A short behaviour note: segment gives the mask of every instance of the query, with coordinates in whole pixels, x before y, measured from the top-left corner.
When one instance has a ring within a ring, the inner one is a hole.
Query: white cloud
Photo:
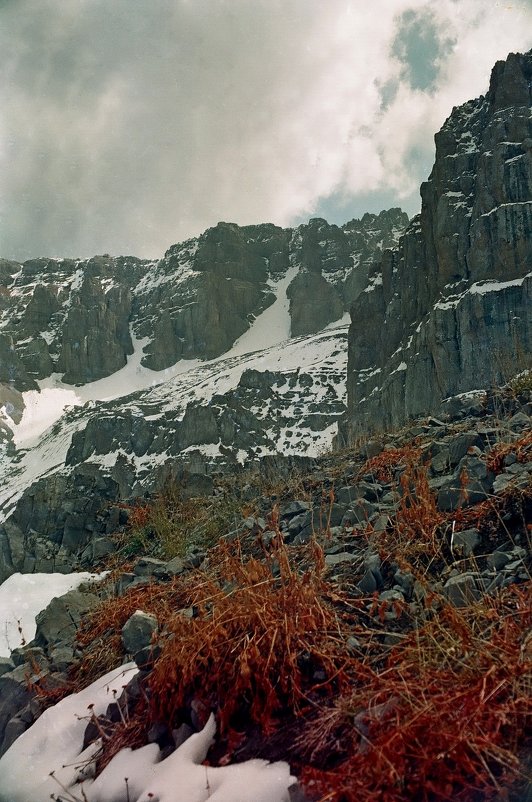
[[[365,5],[353,0],[143,0],[21,0],[3,7],[0,58],[8,76],[2,96],[2,255],[86,255],[102,251],[157,255],[171,244],[223,219],[242,223],[271,221],[286,225],[300,215],[312,213],[319,200],[335,193],[357,196],[377,189],[405,196],[415,190],[427,166],[412,164],[412,149],[429,152],[434,134],[453,106],[486,90],[493,61],[532,45],[531,4],[486,3],[482,0],[377,0]],[[401,75],[401,65],[391,54],[402,14],[408,10],[426,11],[455,46],[439,56],[440,73],[431,92],[411,88],[405,79],[384,113],[378,88]]]

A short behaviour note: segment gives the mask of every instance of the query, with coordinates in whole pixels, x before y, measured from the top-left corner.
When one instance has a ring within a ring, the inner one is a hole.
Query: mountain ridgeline
[[[347,439],[370,429],[384,429],[402,424],[405,420],[439,410],[443,398],[497,384],[530,365],[532,346],[532,93],[532,51],[524,55],[513,54],[493,67],[488,94],[454,109],[435,138],[436,156],[431,175],[421,186],[422,213],[412,220],[397,248],[386,252],[371,274],[368,286],[355,300],[351,310],[352,322],[349,333]]]
[[[197,238],[172,246],[161,260],[151,261],[128,257],[97,256],[87,260],[33,258],[23,264],[0,259],[0,380],[20,391],[38,388],[36,381],[58,372],[66,384],[83,384],[108,376],[122,368],[134,350],[132,336],[144,341],[143,365],[160,372],[181,359],[211,359],[224,353],[249,327],[251,322],[276,299],[271,284],[285,277],[292,267],[294,276],[287,293],[290,299],[291,337],[314,333],[341,316],[367,284],[368,273],[376,253],[394,245],[408,223],[408,216],[398,208],[376,215],[370,214],[339,227],[317,218],[294,230],[267,224],[243,227],[221,222]]]

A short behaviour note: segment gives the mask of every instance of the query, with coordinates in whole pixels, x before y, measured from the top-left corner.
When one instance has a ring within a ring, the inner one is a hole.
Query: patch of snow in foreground
[[[213,740],[216,722],[212,715],[202,731],[193,735],[168,757],[161,761],[158,744],[150,744],[137,750],[123,749],[115,756],[97,779],[93,780],[94,761],[100,744],[94,743],[81,753],[84,732],[88,718],[88,708],[92,703],[95,716],[102,714],[113,699],[113,689],[119,694],[122,688],[137,671],[133,662],[111,672],[80,692],[67,697],[53,707],[46,710],[33,726],[20,736],[0,760],[0,802],[42,802],[53,794],[70,799],[84,799],[91,802],[201,802],[289,802],[288,788],[296,782],[285,762],[269,763],[263,760],[251,760],[244,763],[214,768],[201,765]]]
[[[9,656],[12,650],[33,639],[36,631],[35,617],[40,611],[45,609],[54,597],[58,597],[76,588],[85,581],[102,578],[104,574],[81,573],[62,574],[56,573],[13,574],[0,585],[0,656]]]

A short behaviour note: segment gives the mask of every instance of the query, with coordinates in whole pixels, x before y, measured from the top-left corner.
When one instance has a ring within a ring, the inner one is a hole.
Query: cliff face
[[[88,260],[34,259],[21,264],[0,259],[0,382],[20,391],[38,388],[37,381],[58,372],[67,384],[85,384],[111,375],[124,366],[138,339],[144,343],[143,366],[155,370],[164,370],[183,358],[211,359],[225,353],[248,328],[253,320],[276,299],[275,287],[282,278],[292,282],[290,293],[291,336],[316,333],[329,323],[341,317],[366,283],[370,263],[397,242],[409,219],[397,208],[375,215],[366,215],[340,228],[317,219],[296,229],[285,229],[269,224],[242,227],[222,222],[193,239],[172,246],[161,260],[151,261],[127,257],[96,256]]]
[[[354,436],[359,429],[394,427],[414,416],[437,410],[443,398],[503,380],[524,367],[532,348],[532,315],[530,301],[532,285],[532,53],[511,55],[493,68],[488,94],[454,109],[437,135],[435,164],[428,180],[421,186],[422,210],[407,229],[397,249],[385,253],[380,265],[374,268],[369,283],[352,305],[348,365],[348,436]]]

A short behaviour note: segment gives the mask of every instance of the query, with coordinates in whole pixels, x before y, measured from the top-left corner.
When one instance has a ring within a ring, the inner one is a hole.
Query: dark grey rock
[[[342,519],[342,526],[346,527],[351,525],[368,523],[370,519],[375,512],[375,508],[371,503],[367,502],[364,498],[360,498],[349,507]]]
[[[306,528],[312,523],[313,517],[312,513],[309,509],[292,517],[290,521],[288,526],[288,530],[291,535],[295,535],[300,533],[302,529]]]
[[[335,566],[339,564],[350,562],[354,562],[358,559],[356,555],[350,552],[344,551],[334,554],[326,554],[325,559],[325,564],[330,567]]]
[[[394,574],[394,580],[399,587],[403,594],[407,599],[411,599],[414,589],[415,579],[413,575],[409,572],[398,569]]]
[[[309,501],[296,500],[292,501],[287,504],[281,506],[280,511],[280,517],[288,519],[299,515],[305,513],[309,511],[311,506]]]
[[[20,666],[11,671],[0,676],[0,756],[5,752],[8,747],[4,745],[4,735],[7,724],[30,700],[32,693],[29,688],[27,666]]]
[[[529,415],[527,415],[522,412],[518,412],[510,418],[507,425],[511,429],[515,431],[519,431],[526,427],[530,427],[531,423],[531,419]]]
[[[449,451],[449,460],[452,468],[454,468],[469,451],[473,447],[482,448],[483,444],[482,438],[478,434],[477,432],[467,432],[456,437],[453,437],[450,442],[448,447]]]
[[[50,664],[54,671],[61,672],[67,671],[71,666],[77,662],[78,658],[73,647],[68,645],[62,645],[58,647],[51,649],[49,653],[49,658]]]
[[[379,585],[375,576],[374,570],[367,569],[362,577],[357,584],[361,592],[365,594],[372,594],[377,590]]]
[[[83,593],[78,590],[73,590],[60,597],[53,599],[47,607],[36,616],[36,632],[34,643],[45,648],[64,642],[70,642],[73,638],[81,621],[85,615],[99,604],[99,599],[97,595],[89,593]]]
[[[398,427],[407,420],[432,413],[451,416],[486,414],[481,394],[472,391],[506,381],[504,365],[515,366],[515,342],[525,355],[532,352],[530,309],[532,246],[532,162],[523,143],[532,137],[529,81],[532,53],[512,54],[493,68],[488,94],[455,108],[435,137],[436,153],[433,171],[421,187],[421,213],[411,221],[396,249],[385,252],[375,270],[375,279],[351,306],[352,323],[349,334],[347,439],[353,441],[364,431]],[[471,392],[471,396],[454,401],[457,395]],[[442,412],[442,399],[453,399]],[[506,96],[503,114],[500,98]]]
[[[512,559],[512,555],[503,551],[497,550],[487,556],[487,565],[492,568],[499,570],[503,569]]]
[[[37,673],[48,668],[48,660],[44,650],[41,647],[27,646],[15,648],[11,652],[11,658],[15,666],[25,666],[30,668],[33,673]]]
[[[475,455],[466,455],[459,463],[451,479],[440,487],[437,498],[438,508],[444,511],[450,511],[482,501],[493,491],[493,476],[488,470],[485,462]]]
[[[478,530],[474,528],[470,529],[464,530],[453,533],[452,542],[452,547],[454,551],[465,556],[471,556],[480,543],[480,534]]]
[[[185,570],[185,565],[183,560],[179,557],[175,557],[166,563],[164,569],[166,573],[170,576],[176,576],[182,574]]]
[[[138,559],[134,567],[134,574],[139,577],[146,577],[155,576],[157,572],[165,574],[166,562],[159,559],[148,557],[143,557]]]
[[[0,656],[0,676],[7,673],[11,671],[15,668],[15,665],[11,658],[3,656]]]
[[[18,737],[26,731],[32,722],[25,722],[21,716],[15,716],[9,720],[5,728],[2,744],[2,753],[8,750]]]
[[[479,599],[481,594],[477,588],[475,577],[469,573],[455,575],[448,579],[443,588],[443,592],[450,603],[457,607],[464,607],[473,603]]]
[[[368,440],[364,445],[361,450],[365,459],[370,459],[373,457],[377,456],[382,452],[383,448],[382,441],[374,439],[376,440]]]
[[[128,620],[122,628],[122,639],[126,652],[132,655],[136,655],[141,650],[152,645],[155,634],[158,630],[158,624],[156,616],[137,610]]]

